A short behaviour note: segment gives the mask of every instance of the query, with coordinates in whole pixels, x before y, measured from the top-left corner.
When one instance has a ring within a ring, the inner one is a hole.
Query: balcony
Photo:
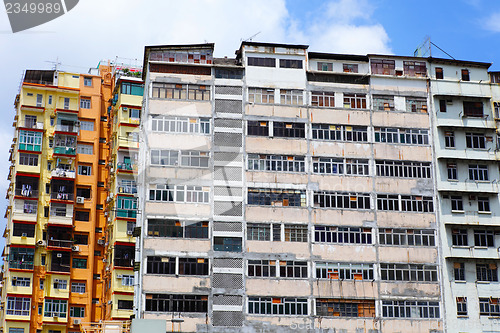
[[[74,242],[70,240],[61,240],[49,239],[48,242],[48,246],[51,247],[72,248]]]
[[[137,171],[137,164],[135,163],[128,163],[122,162],[124,163],[117,163],[117,167],[118,171]]]
[[[127,267],[133,267],[134,265],[134,259],[135,246],[131,244],[131,246],[121,245],[115,245],[115,257],[113,262],[114,266]]]
[[[128,209],[117,209],[116,211],[116,215],[117,217],[130,218],[136,218],[137,216],[137,211],[134,209],[130,210]]]
[[[76,155],[76,146],[77,144],[76,137],[71,135],[64,135],[56,134],[54,138],[54,154],[72,155]]]
[[[118,189],[118,193],[123,194],[137,194],[137,185],[124,185],[122,184]]]
[[[71,193],[65,192],[52,192],[51,195],[51,199],[57,200],[70,201],[74,201],[74,193],[70,192]]]
[[[50,271],[57,272],[70,272],[70,252],[54,251],[52,253],[51,260]]]
[[[51,183],[51,199],[56,200],[73,201],[74,199],[74,185],[73,181],[63,180],[53,180]]]
[[[76,124],[64,125],[66,124],[56,124],[55,131],[69,133],[73,133],[77,134],[79,131],[79,127],[76,126]]]
[[[54,147],[54,154],[69,155],[76,155],[76,147],[69,147],[57,146],[59,147]]]
[[[51,177],[65,178],[69,178],[74,179],[76,175],[76,174],[75,170],[70,170],[55,168],[57,169],[52,170],[51,175]]]
[[[30,121],[26,120],[24,121],[18,122],[18,126],[19,128],[36,129],[43,130],[44,128],[44,123],[42,122]]]

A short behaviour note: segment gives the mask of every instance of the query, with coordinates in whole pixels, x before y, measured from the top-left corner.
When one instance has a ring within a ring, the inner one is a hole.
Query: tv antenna
[[[61,65],[61,61],[60,63],[57,56],[56,61],[44,61],[50,63],[53,65],[53,69],[56,71],[58,70],[58,66]]]
[[[435,47],[445,54],[451,58],[451,59],[456,60],[456,59],[437,45],[431,41],[430,37],[426,36],[423,43],[417,47],[415,51],[414,52],[414,56],[417,57],[426,57],[424,56],[432,57],[432,51],[431,47],[433,46]]]
[[[254,37],[255,37],[261,33],[261,31],[258,32],[251,36],[246,39],[242,40],[244,39],[240,39],[240,41],[246,41],[244,42],[252,41]]]

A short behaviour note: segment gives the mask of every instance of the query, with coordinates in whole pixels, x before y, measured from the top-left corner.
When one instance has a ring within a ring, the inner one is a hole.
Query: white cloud
[[[500,32],[500,12],[494,12],[496,13],[492,13],[489,17],[484,20],[483,26],[485,29],[493,32],[498,33]]]

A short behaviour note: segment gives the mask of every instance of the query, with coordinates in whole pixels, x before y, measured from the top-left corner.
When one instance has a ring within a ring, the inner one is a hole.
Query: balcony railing
[[[75,155],[76,155],[76,147],[54,147],[54,154]]]
[[[74,242],[70,240],[49,240],[48,242],[48,246],[57,247],[67,248],[71,248],[72,247]]]
[[[117,166],[118,170],[125,170],[130,171],[135,170],[137,169],[137,165],[134,163],[117,163]]]
[[[55,130],[57,131],[73,133],[78,133],[79,129],[76,125],[68,125],[56,124],[56,126]]]
[[[117,217],[132,218],[136,218],[137,214],[137,211],[135,210],[117,209],[116,211],[116,215]]]
[[[33,129],[42,129],[44,128],[44,124],[43,122],[27,121],[22,121],[18,123],[18,127]]]
[[[51,195],[51,199],[60,200],[64,200],[73,201],[74,199],[74,193],[68,193],[56,192],[52,192]]]
[[[28,198],[37,198],[39,193],[39,191],[37,190],[33,190],[29,188],[16,188],[15,190],[15,194],[16,196],[20,196]]]
[[[134,259],[124,258],[115,258],[114,260],[114,264],[115,266],[126,267],[133,267],[134,265]]]
[[[76,174],[74,170],[55,169],[51,172],[51,176],[54,177],[68,178],[72,178],[74,179]]]
[[[136,194],[137,192],[137,186],[120,186],[119,189],[119,193],[132,194]]]
[[[32,269],[34,268],[34,264],[33,261],[27,261],[13,260],[9,262],[9,268],[18,269]]]

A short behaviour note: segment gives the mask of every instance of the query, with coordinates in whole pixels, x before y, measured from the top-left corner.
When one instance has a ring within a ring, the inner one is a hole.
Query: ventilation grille
[[[243,266],[243,261],[242,259],[224,258],[214,258],[213,261],[213,267],[220,268],[242,268]]]
[[[242,101],[236,100],[226,100],[216,99],[215,102],[215,112],[218,113],[227,113],[242,114]]]
[[[227,163],[235,161],[240,162],[244,159],[243,158],[242,154],[238,153],[226,152],[215,152],[214,155],[214,161],[219,162],[227,162]]]
[[[214,295],[213,298],[213,305],[220,305],[235,306],[239,306],[243,305],[243,298],[242,296],[232,295]]]
[[[213,326],[239,327],[243,325],[243,313],[241,312],[219,311],[214,311],[212,314],[212,320]]]
[[[241,197],[242,195],[242,190],[241,188],[233,187],[214,187],[214,195],[217,196],[237,196]]]
[[[214,145],[218,146],[235,147],[242,147],[242,136],[241,134],[233,133],[223,133],[218,132],[214,133]]]
[[[213,229],[214,231],[227,232],[241,232],[242,230],[242,224],[237,222],[214,222],[214,226]]]
[[[216,288],[237,289],[242,289],[243,287],[243,279],[242,275],[234,274],[213,273],[212,284],[212,288]]]
[[[224,119],[218,118],[214,120],[214,127],[233,128],[240,128],[240,130],[243,126],[242,120],[234,119]]]
[[[229,201],[231,202],[214,202],[214,215],[227,216],[242,216],[242,204],[243,203],[239,202]]]
[[[233,95],[242,95],[242,89],[241,87],[227,86],[215,86],[215,92],[216,94]]]

